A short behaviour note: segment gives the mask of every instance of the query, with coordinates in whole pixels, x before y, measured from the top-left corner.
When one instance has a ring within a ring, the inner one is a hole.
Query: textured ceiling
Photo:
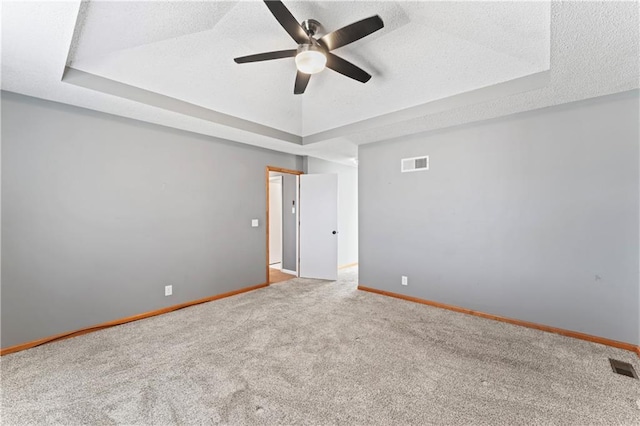
[[[294,65],[290,59],[237,66],[231,58],[262,51],[296,47],[261,2],[77,2],[2,2],[2,89],[287,152],[346,162],[357,155],[357,145],[592,97],[638,88],[638,2],[621,2],[295,2],[286,3],[296,18],[317,18],[330,30],[377,13],[385,20],[385,29],[336,52],[371,72],[373,79],[364,85],[327,70],[313,77],[305,95],[292,96]],[[62,81],[66,64],[98,79],[82,87]],[[221,120],[213,112],[242,120]],[[104,89],[109,82],[119,85],[118,90]],[[196,108],[213,114],[190,114]],[[191,110],[173,107],[193,104]]]
[[[280,26],[262,2],[246,2],[206,4],[186,2],[169,6],[165,3],[88,3],[79,20],[78,31],[69,65],[74,68],[298,135],[305,136],[457,94],[546,70],[549,64],[549,4],[544,2],[520,4],[510,3],[463,3],[446,5],[428,2],[323,2],[286,3],[298,19],[314,18],[320,21],[328,32],[363,18],[379,14],[385,22],[385,29],[335,52],[367,70],[374,76],[370,82],[362,84],[329,70],[313,76],[305,94],[298,97],[292,94],[295,69],[293,58],[239,65],[232,61],[232,57],[265,51],[295,48],[296,44]],[[150,36],[143,36],[142,28],[148,28]],[[207,22],[202,15],[213,16]]]

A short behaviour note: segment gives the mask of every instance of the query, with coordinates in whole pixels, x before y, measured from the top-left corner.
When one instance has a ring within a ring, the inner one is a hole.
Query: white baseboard
[[[282,272],[285,273],[297,276],[297,272],[295,271],[293,271],[285,269],[281,269]]]

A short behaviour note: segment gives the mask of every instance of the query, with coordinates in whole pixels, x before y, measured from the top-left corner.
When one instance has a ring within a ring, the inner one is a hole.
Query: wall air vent
[[[421,157],[417,157],[402,159],[401,162],[401,172],[411,172],[427,170],[429,169],[429,156],[423,156]]]

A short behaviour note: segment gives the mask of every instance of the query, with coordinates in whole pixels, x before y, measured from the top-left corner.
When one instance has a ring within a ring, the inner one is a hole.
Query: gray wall
[[[341,164],[320,159],[313,157],[306,157],[306,172],[312,174],[338,174],[338,265],[341,266],[358,262],[358,168],[347,166]]]
[[[636,344],[640,343],[639,328],[639,119],[638,90],[427,134],[363,146],[359,149],[360,239],[360,281],[362,285],[513,318],[545,324]],[[400,174],[400,159],[429,154],[430,171]],[[408,275],[409,286],[401,286],[401,275]]]
[[[302,158],[59,104],[2,92],[2,342],[3,347],[265,282],[266,234],[265,167],[269,165],[301,170]],[[174,296],[164,297],[164,287],[173,284]],[[260,228],[251,228],[251,218],[260,219]]]

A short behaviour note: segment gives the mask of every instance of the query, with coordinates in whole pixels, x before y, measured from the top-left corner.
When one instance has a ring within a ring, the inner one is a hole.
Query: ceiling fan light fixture
[[[296,66],[299,71],[306,74],[315,74],[320,72],[326,67],[327,58],[322,49],[314,45],[308,44],[310,45],[300,45],[297,52],[295,59]]]

